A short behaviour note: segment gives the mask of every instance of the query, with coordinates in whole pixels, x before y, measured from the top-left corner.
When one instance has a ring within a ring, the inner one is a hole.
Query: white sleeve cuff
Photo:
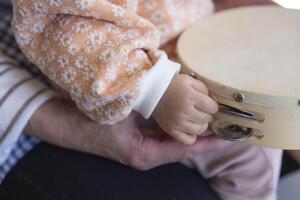
[[[175,74],[179,72],[180,68],[180,64],[174,62],[168,59],[166,53],[162,53],[162,54],[157,62],[147,73],[144,77],[141,84],[140,89],[140,93],[136,101],[133,109],[143,115],[144,118],[149,118],[157,105],[159,101],[167,89],[173,78]]]
[[[5,161],[10,154],[12,148],[17,141],[20,135],[30,119],[33,113],[43,104],[50,99],[55,97],[57,94],[47,87],[47,86],[37,79],[34,78],[28,73],[26,71],[14,66],[11,62],[2,62],[0,66],[0,120],[0,165]],[[1,54],[0,53],[0,61],[5,59],[1,58]]]

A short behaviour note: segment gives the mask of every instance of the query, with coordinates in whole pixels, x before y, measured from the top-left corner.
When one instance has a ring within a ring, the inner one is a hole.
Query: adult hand
[[[85,116],[70,102],[59,100],[51,100],[36,111],[32,117],[27,128],[27,132],[47,142],[67,148],[94,154],[100,156],[117,161],[124,164],[142,170],[146,170],[164,164],[174,162],[197,155],[222,148],[227,144],[223,140],[213,137],[202,137],[197,140],[195,144],[188,146],[175,141],[165,134],[161,130],[156,124],[151,124],[140,118],[138,114],[133,113],[125,120],[114,125],[108,126],[102,126],[92,121]]]

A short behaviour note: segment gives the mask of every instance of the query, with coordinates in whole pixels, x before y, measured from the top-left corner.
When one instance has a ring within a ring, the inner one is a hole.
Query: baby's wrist
[[[180,65],[168,59],[167,54],[163,53],[157,62],[146,74],[142,81],[140,88],[140,93],[134,105],[133,110],[134,110],[143,115],[146,119],[150,117],[153,113],[159,103],[170,86],[170,84],[173,80],[174,76],[178,73],[180,69]]]

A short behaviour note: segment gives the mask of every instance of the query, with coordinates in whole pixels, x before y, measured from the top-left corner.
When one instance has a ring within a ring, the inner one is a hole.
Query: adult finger
[[[214,136],[207,137],[199,137],[194,145],[185,145],[180,143],[173,140],[169,140],[161,141],[150,140],[144,143],[144,151],[151,162],[153,164],[156,166],[163,164],[179,161],[183,159],[189,158],[195,155],[207,153],[207,152],[221,149],[230,144],[229,142],[225,141]]]

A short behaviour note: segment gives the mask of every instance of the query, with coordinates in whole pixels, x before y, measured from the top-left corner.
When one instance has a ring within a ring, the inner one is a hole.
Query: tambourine
[[[211,127],[215,134],[225,139],[233,141],[247,141],[258,146],[287,149],[300,149],[300,10],[290,10],[274,6],[251,6],[242,8],[224,11],[200,21],[183,33],[178,42],[177,53],[183,65],[183,72],[188,74],[202,81],[208,86],[211,97],[219,103],[219,112],[215,114]]]

